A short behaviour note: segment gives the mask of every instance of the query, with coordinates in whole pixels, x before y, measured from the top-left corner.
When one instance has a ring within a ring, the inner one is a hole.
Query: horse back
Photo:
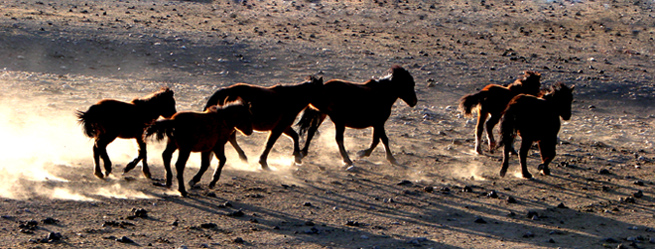
[[[521,136],[529,136],[536,140],[540,140],[547,137],[556,136],[560,128],[559,116],[553,108],[548,104],[546,100],[527,94],[519,94],[512,99],[507,106],[505,113],[509,118],[513,118],[515,128]]]
[[[173,130],[172,135],[178,148],[186,149],[195,152],[203,152],[212,150],[217,143],[221,142],[225,143],[235,128],[229,127],[225,119],[220,113],[212,112],[178,112],[171,119],[173,122]]]

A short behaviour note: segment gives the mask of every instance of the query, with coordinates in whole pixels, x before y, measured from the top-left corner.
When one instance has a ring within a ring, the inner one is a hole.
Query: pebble
[[[604,175],[609,175],[610,173],[611,172],[607,169],[601,169],[600,171],[599,169],[599,174]]]
[[[563,203],[559,203],[557,206],[557,208],[561,208],[564,209],[569,208]]]
[[[60,233],[56,232],[50,232],[46,238],[49,241],[58,241],[62,239],[63,237]]]
[[[644,196],[642,191],[640,190],[638,190],[638,191],[632,194],[635,198],[642,198]]]
[[[126,243],[134,243],[134,241],[126,236],[122,236],[121,238],[117,238],[116,240],[117,242]]]
[[[187,249],[189,248],[185,245],[182,245],[176,248],[177,249]]]
[[[240,244],[246,242],[240,237],[238,237],[233,240],[234,243],[238,243]]]
[[[493,190],[489,192],[486,196],[490,198],[498,198],[498,195],[496,191]]]
[[[640,186],[644,186],[644,182],[642,181],[637,180],[632,183],[635,185]]]
[[[357,221],[350,220],[346,222],[346,226],[353,226],[357,227],[360,226],[360,223]]]
[[[354,166],[349,166],[351,167],[346,168],[346,171],[350,172],[354,172],[358,171],[358,168]]]
[[[238,210],[227,214],[227,216],[236,217],[241,217],[245,215],[242,210]]]
[[[408,244],[416,245],[420,245],[423,242],[425,242],[429,240],[425,237],[416,237],[418,238],[413,238],[407,241]]]
[[[305,202],[304,201],[303,206],[310,207],[312,206],[311,202]]]
[[[469,186],[465,186],[464,188],[463,186],[462,192],[471,192],[473,191],[471,187]]]
[[[524,233],[522,237],[527,238],[531,238],[535,236],[532,232],[528,231],[529,232]]]
[[[536,211],[528,211],[527,214],[527,218],[534,219],[536,217],[538,218],[539,215],[538,214]]]
[[[615,239],[611,237],[608,237],[601,240],[604,242],[609,243],[617,243],[619,242]]]
[[[510,196],[508,196],[507,201],[507,203],[517,203],[517,201],[514,197]]]
[[[414,184],[411,181],[407,180],[402,180],[402,181],[396,184],[396,185],[403,186],[411,186]]]
[[[59,220],[49,217],[48,217],[42,220],[43,225],[44,224],[56,224],[60,221]]]
[[[210,229],[217,228],[218,226],[217,224],[213,223],[204,223],[200,225],[201,228]]]
[[[487,224],[487,220],[486,222],[483,218],[479,217],[473,222],[481,224]]]

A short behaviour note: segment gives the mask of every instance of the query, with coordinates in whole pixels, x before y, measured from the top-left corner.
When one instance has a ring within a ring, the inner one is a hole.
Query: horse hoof
[[[523,178],[528,179],[532,179],[533,176],[529,173],[523,173]]]
[[[184,197],[188,197],[188,194],[185,190],[184,192],[180,191],[181,196]]]
[[[190,180],[188,183],[189,187],[193,188],[196,184],[197,182],[193,180]]]
[[[170,186],[166,186],[164,183],[158,182],[153,182],[152,185],[159,187],[168,187]]]
[[[504,177],[506,175],[506,171],[500,171],[499,175],[500,177]]]
[[[94,175],[100,179],[103,179],[104,178],[104,174],[100,172],[94,172]]]
[[[216,183],[214,182],[210,182],[210,184],[208,186],[209,189],[213,189],[215,187]]]

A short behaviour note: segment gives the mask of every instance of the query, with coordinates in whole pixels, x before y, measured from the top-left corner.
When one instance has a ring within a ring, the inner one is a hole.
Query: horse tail
[[[309,107],[304,110],[304,111],[300,119],[296,124],[299,128],[299,135],[303,137],[304,133],[311,129],[317,129],[321,124],[325,117],[325,114],[317,110],[310,107]]]
[[[501,146],[512,146],[515,136],[515,126],[517,114],[515,105],[513,105],[510,103],[505,110],[500,123],[500,136]]]
[[[75,112],[78,119],[79,124],[81,124],[85,135],[91,138],[95,138],[98,133],[97,129],[95,124],[97,119],[94,119],[97,117],[92,105],[92,107],[86,112],[80,111]]]
[[[472,110],[480,104],[485,96],[485,92],[481,91],[481,92],[466,95],[461,98],[460,97],[459,110],[464,113],[465,116],[471,116],[472,114]]]
[[[160,120],[155,122],[147,128],[146,133],[146,137],[150,137],[154,135],[157,141],[161,141],[162,140],[166,137],[172,138],[173,136],[174,124],[174,120]]]

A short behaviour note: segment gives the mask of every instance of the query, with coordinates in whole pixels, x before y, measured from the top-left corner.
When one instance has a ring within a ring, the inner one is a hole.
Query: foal
[[[240,101],[227,104],[223,107],[211,106],[204,112],[180,112],[174,115],[170,119],[157,121],[148,129],[147,136],[157,134],[157,139],[162,140],[164,135],[168,137],[168,141],[162,156],[166,174],[166,188],[172,185],[171,159],[174,152],[179,149],[178,159],[175,165],[178,183],[178,189],[182,196],[187,196],[183,178],[185,166],[191,152],[201,152],[201,168],[189,183],[190,187],[196,184],[210,165],[212,152],[218,158],[219,164],[214,173],[208,188],[213,188],[220,177],[221,172],[226,162],[224,147],[231,135],[237,130],[246,135],[252,134],[252,118],[249,107]]]
[[[80,123],[83,127],[84,132],[88,137],[96,139],[93,146],[94,166],[94,175],[101,179],[111,173],[112,169],[112,164],[106,150],[107,145],[114,141],[117,137],[126,139],[135,138],[139,147],[139,155],[126,165],[123,172],[124,174],[132,170],[142,159],[142,170],[145,177],[150,178],[151,176],[147,163],[147,157],[146,144],[143,138],[143,134],[146,128],[160,116],[169,117],[176,113],[174,95],[173,91],[168,88],[162,88],[161,90],[145,97],[135,99],[130,102],[124,102],[112,99],[103,99],[96,104],[91,106],[86,112],[80,111],[76,113]],[[103,174],[100,167],[100,158],[103,158],[105,173]]]
[[[493,129],[500,119],[503,111],[511,99],[518,94],[527,94],[539,96],[540,92],[540,80],[541,74],[533,71],[527,71],[521,79],[518,79],[507,87],[495,84],[489,84],[477,93],[465,95],[460,99],[459,108],[466,116],[471,116],[474,108],[478,107],[478,117],[475,136],[475,150],[477,154],[482,154],[482,135],[485,125],[487,135],[489,150],[492,154],[497,145],[493,135]]]
[[[546,94],[541,98],[523,94],[517,96],[512,99],[506,109],[501,124],[501,145],[504,146],[502,166],[500,173],[501,177],[505,175],[509,164],[509,156],[515,136],[518,132],[522,139],[519,155],[523,178],[533,178],[527,169],[526,160],[528,152],[533,143],[537,142],[539,146],[542,162],[538,168],[543,175],[551,175],[548,167],[549,163],[554,159],[556,152],[557,135],[560,128],[560,117],[564,120],[570,120],[571,114],[572,92],[575,86],[568,87],[562,83],[557,83],[552,87],[550,92]]]

